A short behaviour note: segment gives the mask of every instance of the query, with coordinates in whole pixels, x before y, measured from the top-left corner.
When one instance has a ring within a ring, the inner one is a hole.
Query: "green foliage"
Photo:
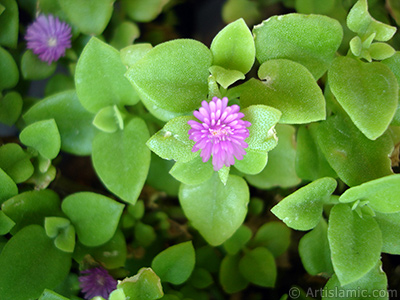
[[[315,227],[319,223],[323,209],[323,205],[329,198],[336,188],[337,184],[336,180],[329,177],[325,177],[317,180],[301,188],[288,196],[270,210],[273,213],[290,227],[297,230],[309,230]]]
[[[261,226],[256,233],[251,243],[252,246],[259,246],[267,248],[275,257],[279,257],[281,255],[289,248],[291,233],[290,229],[281,222],[272,221],[274,222],[269,222]]]
[[[17,2],[14,0],[0,0],[0,4],[3,8],[3,12],[0,15],[0,28],[2,28],[0,35],[0,45],[12,48],[16,48],[18,39],[19,19],[19,15]]]
[[[56,63],[49,64],[39,59],[37,55],[34,54],[31,50],[27,50],[22,57],[21,64],[21,72],[24,79],[33,80],[38,80],[45,79],[51,76],[54,72],[56,68]]]
[[[201,43],[194,40],[186,39],[179,39],[160,44],[152,49],[141,59],[127,71],[126,76],[131,82],[137,91],[146,107],[152,114],[163,121],[167,121],[174,117],[188,113],[199,107],[202,100],[207,99],[208,85],[207,79],[209,74],[208,70],[211,65],[212,56],[210,50]]]
[[[122,130],[112,133],[99,132],[95,137],[93,141],[93,149],[92,158],[94,167],[98,175],[106,187],[112,192],[125,201],[132,204],[136,202],[145,181],[148,171],[150,163],[150,153],[145,144],[149,137],[147,126],[141,118],[134,118],[127,123],[123,131]],[[114,170],[120,170],[116,173]]]
[[[13,58],[8,51],[1,47],[0,48],[0,92],[4,89],[11,88],[15,86],[18,82],[19,78],[19,73],[18,68]]]
[[[331,251],[331,258],[335,273],[341,285],[349,284],[358,280],[370,271],[377,263],[380,258],[380,254],[382,246],[382,234],[376,221],[372,216],[365,214],[361,216],[353,210],[346,204],[338,204],[332,208],[329,219],[328,238]]]
[[[22,110],[23,102],[20,94],[16,92],[8,92],[4,97],[0,98],[0,122],[7,125],[12,125],[17,121],[20,116]]]
[[[282,115],[279,123],[297,124],[313,122],[325,119],[325,101],[321,90],[316,83],[310,72],[303,66],[295,62],[285,59],[273,59],[263,63],[258,71],[258,75],[262,81],[257,80],[253,78],[243,84],[241,98],[241,105],[245,107],[250,105],[261,104],[271,106],[281,111]]]
[[[399,87],[396,78],[390,70],[384,65],[378,62],[370,63],[366,63],[347,57],[339,57],[334,60],[328,74],[330,87],[337,100],[348,114],[356,126],[371,140],[375,140],[385,132],[391,122],[398,105],[398,96]],[[354,90],[354,86],[359,87]]]
[[[185,214],[192,224],[210,244],[214,246],[219,245],[226,241],[239,228],[243,221],[247,212],[247,206],[249,199],[249,190],[244,180],[238,176],[230,175],[225,186],[217,177],[218,175],[215,173],[210,179],[198,185],[188,185],[182,184],[179,193],[179,199]]]
[[[114,105],[121,107],[125,105],[133,105],[140,101],[133,88],[124,76],[126,69],[122,62],[118,51],[95,37],[93,37],[86,45],[78,61],[76,68],[75,82],[78,98],[84,108],[93,113],[97,113],[102,108]]]
[[[122,0],[122,6],[126,11],[130,18],[134,20],[140,22],[147,22],[151,21],[157,17],[160,13],[165,5],[170,1],[168,0],[152,0],[148,1],[132,0]]]
[[[62,210],[69,218],[76,229],[76,232],[81,243],[86,246],[98,246],[104,244],[112,238],[117,228],[118,224],[124,205],[121,204],[107,197],[97,194],[89,192],[82,192],[70,195],[63,200],[62,205]]]
[[[107,25],[111,17],[113,10],[113,5],[115,0],[90,0],[83,2],[76,0],[57,0],[60,6],[70,22],[75,26],[83,33],[89,35],[97,35],[101,34]]]
[[[193,246],[191,241],[179,244],[170,247],[155,256],[152,262],[151,267],[153,269],[163,282],[169,282],[176,285],[182,284],[184,282],[189,278],[193,270],[195,263],[195,254]]]
[[[11,234],[15,234],[26,226],[32,224],[43,225],[46,217],[51,216],[62,216],[62,213],[60,209],[60,200],[57,194],[51,190],[43,190],[39,191],[29,191],[21,193],[9,199],[2,204],[2,211],[17,224],[11,229]]]
[[[274,16],[265,21],[261,24],[254,27],[253,32],[255,37],[256,57],[261,64],[270,59],[289,59],[299,63],[306,67],[316,79],[320,78],[328,69],[335,56],[343,37],[343,31],[341,26],[338,21],[322,15],[312,15],[288,14],[283,16]]]
[[[160,280],[160,279],[154,272],[151,268],[142,268],[135,276],[127,278],[120,282],[117,287],[123,290],[125,297],[129,297],[133,299],[142,300],[152,300],[161,298],[164,295]]]
[[[18,232],[7,244],[2,251],[0,255],[0,293],[1,299],[8,300],[19,300],[34,299],[39,297],[45,288],[52,289],[56,287],[63,280],[70,270],[71,262],[70,255],[57,249],[54,245],[52,240],[47,237],[43,228],[37,225],[30,225]]]
[[[252,35],[244,20],[240,19],[228,25],[216,35],[211,44],[210,49],[213,55],[213,64],[224,68],[228,70],[236,70],[246,74],[251,68],[255,59],[255,49],[254,40]]]
[[[42,120],[54,119],[56,121],[61,139],[61,150],[77,155],[87,155],[91,153],[92,147],[92,140],[97,130],[91,125],[93,119],[93,115],[85,110],[80,103],[75,91],[69,90],[48,97],[38,102],[27,111],[23,116],[24,121],[29,125]]]
[[[0,183],[2,187],[0,191],[0,204],[12,197],[18,194],[18,188],[16,184],[12,178],[5,172],[0,167]]]

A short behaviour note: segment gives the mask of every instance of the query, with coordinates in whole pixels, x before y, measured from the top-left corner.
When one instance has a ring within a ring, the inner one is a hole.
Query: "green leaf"
[[[147,109],[155,116],[163,121],[167,121],[174,117],[189,113],[201,106],[201,101],[207,99],[209,70],[212,58],[210,50],[203,44],[194,40],[186,39],[178,39],[157,45],[127,71],[126,76],[131,82],[139,94]]]
[[[263,247],[258,247],[246,253],[242,258],[239,263],[239,269],[242,275],[250,282],[257,285],[264,287],[274,287],[277,275],[277,268],[275,263],[275,259],[269,250]]]
[[[145,182],[150,163],[150,152],[144,143],[149,139],[149,133],[145,122],[139,118],[135,118],[126,124],[125,128],[114,133],[109,133],[99,132],[95,137],[93,141],[93,150],[92,159],[95,170],[103,183],[111,192],[115,194],[123,200],[131,204],[135,203]]]
[[[358,280],[346,285],[342,285],[335,273],[325,286],[322,293],[327,296],[322,297],[323,300],[328,299],[334,300],[335,299],[339,300],[343,299],[342,295],[346,295],[345,298],[349,300],[367,299],[376,300],[389,300],[388,296],[387,287],[388,281],[386,275],[382,269],[382,263],[378,262],[367,274]]]
[[[378,62],[370,63],[364,63],[358,60],[347,57],[338,57],[334,61],[329,71],[328,76],[331,89],[337,100],[349,115],[354,123],[369,139],[374,140],[384,133],[392,120],[398,105],[399,90],[399,86],[395,77],[388,67]]]
[[[81,192],[70,195],[63,200],[62,205],[62,210],[69,218],[76,229],[79,240],[83,245],[91,247],[102,245],[112,238],[117,228],[124,206],[124,205],[102,195],[89,192]]]
[[[75,249],[74,254],[74,259],[78,262],[82,262],[87,254],[91,256],[97,261],[101,263],[105,268],[110,269],[114,269],[122,267],[125,265],[127,254],[127,247],[125,237],[121,230],[117,230],[112,238],[106,243],[100,246],[94,247],[87,247],[78,242]]]
[[[400,212],[400,200],[398,196],[400,192],[400,174],[396,174],[376,179],[351,188],[347,190],[340,196],[339,201],[343,203],[350,203],[358,200],[363,201],[368,201],[368,205],[375,211],[383,213],[393,213]]]
[[[377,60],[383,60],[389,58],[394,55],[396,51],[393,47],[388,44],[384,43],[373,43],[368,50],[369,53],[372,59]]]
[[[238,255],[230,256],[232,255],[226,255],[223,260],[220,267],[219,278],[220,283],[225,292],[231,294],[238,292],[244,289],[248,286],[249,281],[245,278],[243,276],[239,270],[239,266],[240,256]]]
[[[317,142],[329,163],[343,181],[350,186],[358,185],[364,182],[392,174],[390,158],[393,147],[393,143],[390,136],[386,133],[376,140],[372,141],[365,137],[352,123],[349,119],[339,115],[335,115],[320,124],[317,129]]]
[[[11,233],[13,235],[25,227],[32,224],[44,225],[44,221],[47,216],[61,216],[62,214],[60,207],[60,200],[57,194],[51,190],[43,190],[39,191],[30,191],[24,192],[13,197],[6,201],[2,205],[2,211],[17,224],[12,228]]]
[[[258,7],[258,3],[252,1],[246,0],[229,0],[224,3],[222,10],[222,17],[225,23],[232,22],[240,18],[243,18],[247,24],[254,24],[260,20],[261,20],[260,12]]]
[[[140,33],[138,26],[134,23],[127,21],[123,21],[125,22],[120,23],[114,30],[113,36],[110,42],[110,45],[119,50],[120,49],[125,47],[131,45],[136,38],[139,37]]]
[[[5,201],[12,197],[17,195],[18,193],[18,188],[16,184],[10,176],[0,168],[0,186],[2,187],[0,191],[0,205]]]
[[[156,233],[153,227],[149,225],[142,223],[143,222],[138,222],[135,226],[134,230],[136,242],[141,246],[146,247],[150,246],[156,239],[157,237]]]
[[[227,89],[230,85],[234,83],[238,80],[241,79],[245,79],[245,76],[242,72],[235,70],[226,69],[220,66],[214,65],[209,68],[210,73],[215,77],[216,82],[217,82],[225,89]]]
[[[15,226],[15,222],[10,218],[2,211],[0,211],[0,235],[4,235],[10,232],[11,229]]]
[[[190,284],[194,287],[198,289],[204,289],[208,287],[214,282],[213,278],[210,273],[210,272],[205,269],[201,268],[195,268],[190,278]]]
[[[30,161],[30,157],[18,144],[12,143],[1,145],[0,150],[0,168],[9,176],[10,176],[15,183],[20,183],[26,181],[30,177],[31,177],[34,171],[33,165]]]
[[[49,77],[53,74],[56,69],[57,63],[54,62],[50,64],[42,60],[30,50],[26,50],[22,57],[21,64],[21,72],[24,78],[28,80],[40,80],[45,79]]]
[[[236,160],[234,167],[242,173],[245,174],[253,175],[258,174],[264,169],[267,164],[268,160],[268,153],[266,152],[260,152],[249,149],[246,149],[247,154],[244,156],[242,160]]]
[[[45,220],[44,225],[47,236],[51,238],[55,238],[54,242],[56,247],[62,251],[72,253],[75,247],[75,230],[73,226],[69,220],[65,218],[57,217],[46,217]]]
[[[284,253],[288,249],[290,244],[291,230],[281,222],[273,221],[265,224],[260,227],[256,233],[250,245],[259,247],[260,246],[267,248],[274,256],[274,257],[278,257]]]
[[[44,157],[50,159],[54,159],[58,154],[60,150],[61,142],[60,136],[57,125],[54,119],[45,120],[36,122],[24,128],[20,134],[20,139],[22,143],[35,149]]]
[[[139,43],[141,44],[136,44],[128,46],[120,50],[120,54],[122,63],[127,66],[130,67],[132,66],[138,61],[142,58],[153,48],[151,44],[147,43]]]
[[[333,178],[325,177],[314,181],[311,183],[299,189],[282,200],[270,210],[275,214],[278,218],[285,222],[287,226],[297,230],[309,230],[315,227],[319,223],[322,213],[324,203],[334,191],[336,189],[337,183]]]
[[[308,70],[298,63],[287,60],[279,59],[275,60],[270,60],[262,64],[257,75],[264,81],[260,81],[253,78],[248,81],[244,84],[240,100],[242,107],[246,107],[251,105],[260,104],[271,106],[281,111],[282,115],[279,123],[285,123],[296,124],[307,123],[325,119],[325,100],[321,90]]]
[[[275,130],[275,126],[278,122],[281,116],[281,112],[279,110],[263,105],[253,105],[246,108],[241,111],[245,116],[244,116],[243,120],[249,121],[252,124],[249,128],[249,137],[245,140],[248,144],[248,149],[258,151],[267,152],[275,148],[278,143]]]
[[[194,141],[190,140],[188,132],[191,128],[187,121],[195,119],[193,117],[185,116],[178,117],[171,120],[159,131],[148,140],[146,144],[151,150],[163,159],[171,160],[172,159],[183,163],[188,162],[200,155],[197,153],[193,153],[192,149],[195,143]]]
[[[198,185],[188,185],[182,184],[179,193],[179,199],[185,214],[192,224],[206,240],[211,245],[216,246],[221,244],[234,234],[243,222],[247,212],[247,206],[249,199],[249,191],[246,182],[240,177],[233,175],[229,175],[229,179],[225,185],[217,178],[218,174],[216,172],[210,179]]]
[[[225,241],[223,245],[225,250],[228,254],[233,255],[237,254],[247,243],[251,238],[252,236],[252,232],[250,228],[244,225],[243,225],[238,228],[238,229],[229,239]]]
[[[392,254],[396,254],[396,255],[400,254],[400,245],[397,240],[400,233],[400,212],[394,213],[384,213],[376,212],[375,220],[376,220],[378,224],[382,234],[382,242],[383,240],[382,252]]]
[[[296,141],[297,142],[296,155],[296,172],[299,177],[303,179],[312,181],[322,177],[337,177],[336,173],[330,166],[321,150],[316,141],[316,128],[319,127],[312,124],[307,127],[306,126],[302,126],[298,128]]]
[[[190,276],[194,268],[195,264],[195,252],[191,241],[182,243],[172,246],[161,252],[156,256],[154,258],[152,262],[151,267],[153,269],[163,282],[168,282],[177,285],[184,283]]]
[[[197,185],[207,180],[212,176],[214,172],[212,164],[210,160],[204,164],[201,157],[198,156],[188,162],[176,162],[172,168],[171,167],[170,173],[174,178],[185,184],[190,185]]]
[[[381,232],[377,223],[373,217],[365,214],[361,217],[346,204],[337,204],[331,209],[329,220],[328,236],[331,253],[331,257],[335,272],[342,286],[358,280],[366,274],[379,262],[382,245],[382,237]]]
[[[278,124],[276,128],[278,140],[278,145],[268,153],[268,164],[258,175],[246,175],[246,180],[252,185],[261,189],[269,189],[276,186],[280,186],[284,188],[295,186],[300,183],[301,180],[297,177],[295,170],[295,161],[296,153],[294,141],[295,128],[290,125],[282,125]]]
[[[0,92],[4,89],[11,88],[15,86],[18,82],[19,78],[19,73],[18,68],[13,58],[8,51],[7,51],[1,47],[0,48]]]
[[[57,93],[66,91],[75,88],[74,78],[70,75],[66,75],[61,73],[57,73],[48,80],[46,85],[45,92],[45,96],[47,97]]]
[[[93,121],[93,125],[97,127],[98,129],[108,133],[111,133],[116,131],[119,129],[123,129],[124,125],[123,121],[123,117],[121,113],[116,105],[112,106],[108,106],[101,109],[100,110],[96,115]]]
[[[93,113],[97,113],[102,108],[114,105],[121,107],[125,105],[133,105],[137,103],[139,99],[132,86],[124,76],[126,68],[122,62],[118,51],[114,48],[94,37],[92,37],[83,50],[76,67],[75,80],[77,94],[80,101],[84,108]],[[89,19],[86,15],[85,19]],[[105,0],[108,2],[111,0]]]
[[[163,8],[170,0],[152,0],[148,1],[134,0],[122,0],[121,3],[123,8],[131,19],[135,21],[142,22],[149,22],[155,19],[161,12]]]
[[[160,191],[162,191],[171,196],[177,196],[180,184],[180,182],[170,173],[173,167],[174,163],[173,161],[165,160],[153,153],[152,152],[151,157],[150,167],[146,181],[146,185],[147,184],[151,186]],[[211,171],[212,173],[212,166]]]
[[[299,243],[299,254],[303,265],[307,272],[311,275],[315,276],[316,275],[323,274],[330,275],[334,273],[333,268],[331,260],[331,255],[327,233],[328,226],[325,220],[322,218],[318,225],[311,231],[304,235],[301,239]]]
[[[123,290],[127,298],[138,300],[152,300],[161,298],[164,295],[160,280],[160,279],[154,272],[151,268],[142,268],[136,275],[125,279],[119,282],[117,288]]]
[[[11,48],[16,48],[18,40],[19,18],[18,6],[16,0],[0,0],[0,4],[3,8],[4,11],[0,13],[0,28],[2,28],[0,35],[0,45]]]
[[[100,35],[106,27],[111,17],[113,10],[113,4],[115,0],[88,0],[83,2],[79,0],[57,0],[60,6],[67,16],[69,21],[75,26],[83,33],[89,35]]]
[[[400,88],[400,52],[398,51],[391,57],[380,62],[388,66],[389,68],[397,78],[397,82]],[[400,107],[398,104],[397,109],[391,124],[394,125],[399,126],[400,124]],[[400,91],[399,93],[399,101],[400,99]]]
[[[213,64],[229,70],[236,70],[246,74],[252,68],[255,58],[255,48],[253,36],[244,20],[241,18],[227,25],[216,35],[211,44],[210,48],[213,55]]]
[[[4,97],[0,98],[0,122],[10,126],[14,124],[19,118],[22,110],[23,102],[20,94],[16,92],[13,91],[6,94]]]
[[[335,8],[336,1],[334,0],[327,0],[323,1],[317,0],[295,0],[295,8],[298,13],[309,14],[317,14],[326,15],[330,12]]]
[[[368,4],[367,0],[359,0],[352,8],[349,12],[347,19],[347,25],[350,30],[358,34],[364,39],[372,34],[375,34],[375,40],[380,41],[386,41],[390,40],[396,31],[396,27],[390,26],[386,24],[380,22],[376,20],[369,14],[368,9]]]
[[[69,299],[64,297],[53,291],[46,289],[45,289],[38,300],[69,300]]]
[[[12,237],[3,249],[0,255],[0,293],[0,298],[6,300],[16,300],[37,299],[41,294],[45,288],[54,289],[67,275],[70,269],[71,263],[71,255],[58,250],[54,245],[52,240],[46,236],[44,229],[40,226],[36,225],[32,225],[25,228]]]
[[[40,101],[30,108],[23,116],[23,118],[28,125],[38,121],[50,119],[55,119],[61,138],[61,150],[77,155],[89,155],[92,151],[92,140],[97,131],[92,122],[94,116],[83,108],[74,90],[69,90],[48,97]]]
[[[281,16],[274,16],[265,21],[261,24],[254,27],[253,32],[255,38],[256,54],[256,58],[261,64],[270,59],[288,59],[299,63],[306,67],[316,79],[320,78],[328,69],[341,43],[343,35],[343,30],[339,22],[326,16],[317,15],[288,14]]]

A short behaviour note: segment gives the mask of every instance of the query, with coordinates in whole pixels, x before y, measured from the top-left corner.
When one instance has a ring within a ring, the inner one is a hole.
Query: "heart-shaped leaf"
[[[96,113],[102,108],[109,106],[116,105],[120,107],[124,105],[134,105],[140,100],[129,82],[124,76],[126,68],[122,62],[118,51],[114,48],[94,37],[92,37],[83,50],[76,67],[75,80],[77,94],[81,103],[89,112]]]
[[[62,210],[69,218],[74,226],[75,226],[78,237],[81,243],[87,246],[93,247],[101,245],[105,243],[112,238],[117,228],[124,205],[102,195],[89,192],[81,192],[70,195],[63,200],[62,205]]]
[[[0,98],[0,122],[10,126],[14,124],[18,119],[20,116],[22,109],[23,103],[22,98],[20,94],[16,92],[10,92],[3,96],[5,97]]]
[[[111,17],[113,10],[113,5],[116,0],[89,0],[85,1],[75,0],[57,0],[63,11],[67,16],[69,21],[79,29],[83,33],[89,35],[100,35],[106,27]]]
[[[13,58],[8,51],[7,51],[1,47],[0,48],[0,91],[7,88],[11,88],[15,86],[18,82],[19,78],[19,73],[18,68]]]
[[[50,159],[54,159],[58,154],[60,150],[61,145],[61,141],[60,136],[57,125],[54,119],[39,121],[27,126],[20,134],[20,139],[22,143],[35,149],[44,157]]]
[[[112,133],[99,132],[95,137],[93,141],[93,152],[92,156],[93,164],[97,174],[108,189],[126,202],[133,204],[135,203],[144,185],[149,168],[150,162],[150,152],[145,144],[149,137],[149,133],[145,122],[139,118],[133,118],[126,126],[123,130]]]
[[[396,77],[387,66],[379,62],[365,63],[355,59],[347,57],[339,57],[334,60],[328,74],[330,87],[337,100],[348,114],[354,123],[369,139],[374,140],[384,133],[392,120],[398,105],[399,87]]]
[[[13,0],[3,0],[0,5],[2,5],[4,10],[0,14],[1,14],[0,21],[0,28],[2,28],[0,35],[0,45],[12,48],[16,48],[18,40],[19,17],[18,6],[17,1]]]
[[[134,276],[130,277],[123,280],[118,283],[118,289],[122,289],[127,298],[139,300],[152,300],[161,298],[164,295],[160,280],[160,278],[154,272],[151,268],[143,268]]]
[[[255,59],[255,49],[254,40],[252,35],[244,20],[243,19],[239,19],[229,24],[218,33],[213,40],[210,47],[213,57],[213,64],[229,70],[236,70],[246,74],[251,68]]]
[[[73,90],[69,90],[48,97],[40,101],[33,106],[24,114],[23,118],[28,125],[41,120],[54,119],[57,124],[61,139],[61,150],[77,155],[89,155],[92,151],[92,141],[97,131],[92,122],[94,115],[85,110],[79,101],[75,91]]]
[[[36,225],[30,225],[19,232],[12,238],[9,241],[3,249],[0,255],[0,298],[7,300],[16,300],[37,299],[41,294],[45,288],[53,289],[63,281],[69,272],[71,264],[71,255],[61,251],[54,246],[53,242],[46,234],[42,226]]]
[[[261,64],[270,59],[288,59],[299,63],[306,67],[313,75],[315,79],[319,78],[325,73],[335,56],[335,54],[341,43],[343,35],[343,29],[338,21],[323,15],[286,14],[282,16],[274,16],[265,21],[261,24],[254,27],[253,32],[255,38],[256,54],[256,58]]]
[[[53,74],[56,69],[57,64],[54,62],[50,64],[42,60],[30,50],[28,50],[22,55],[21,66],[21,72],[24,79],[31,80],[40,80],[45,79],[49,77]]]
[[[243,222],[247,212],[247,206],[249,199],[249,191],[246,182],[240,177],[233,175],[229,175],[229,178],[225,186],[218,178],[218,174],[215,173],[210,179],[198,185],[188,185],[182,184],[179,193],[179,199],[185,214],[192,224],[211,245],[215,246],[221,244],[234,234]]]
[[[400,174],[393,175],[384,177],[364,183],[358,186],[353,187],[347,190],[340,196],[339,201],[345,203],[354,202],[358,200],[363,201],[368,201],[368,206],[377,211],[383,213],[393,213],[400,212],[400,199],[398,195],[400,194]]]
[[[18,194],[18,188],[16,184],[10,177],[7,173],[5,173],[0,167],[0,184],[2,188],[1,187],[0,194],[0,205],[5,201],[14,196]]]
[[[259,104],[271,106],[281,111],[282,115],[280,119],[280,123],[298,124],[303,123],[307,123],[325,119],[325,100],[321,90],[308,70],[304,66],[288,60],[280,59],[275,60],[270,60],[262,64],[258,72],[259,76],[263,81],[252,79],[243,84],[240,100],[242,107]]]
[[[184,282],[189,278],[194,268],[195,262],[195,252],[191,241],[183,243],[181,243],[170,247],[155,256],[152,262],[151,267],[153,269],[163,282],[169,282],[176,285],[182,284]]]
[[[382,242],[383,240],[382,252],[399,255],[400,253],[400,245],[397,241],[397,238],[400,234],[400,212],[394,213],[382,213],[376,212],[375,220],[376,220],[382,233]]]
[[[360,279],[365,275],[379,262],[382,245],[382,235],[378,225],[374,218],[368,215],[359,216],[348,204],[337,204],[331,209],[329,220],[328,236],[333,266],[341,285],[345,285]]]
[[[326,177],[314,181],[311,183],[299,189],[285,198],[271,209],[272,214],[273,213],[290,227],[297,230],[309,230],[315,227],[319,222],[322,214],[323,204],[336,188],[337,182],[332,178]]]
[[[12,143],[8,143],[0,146],[0,168],[5,172],[12,178],[15,183],[19,183],[23,182],[33,175],[34,169],[32,164],[30,160],[30,155],[25,152],[18,144]]]
[[[209,70],[212,58],[210,50],[203,44],[194,40],[186,39],[178,39],[157,45],[127,71],[126,76],[131,82],[140,95],[143,102],[150,112],[158,118],[164,121],[167,121],[174,117],[189,113],[201,106],[201,101],[207,99]]]

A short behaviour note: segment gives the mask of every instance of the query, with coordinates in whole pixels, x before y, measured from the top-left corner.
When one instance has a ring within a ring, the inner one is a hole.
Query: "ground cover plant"
[[[0,171],[0,300],[129,299],[142,300],[217,299],[386,299],[399,297],[400,211],[400,182],[399,167],[400,123],[399,92],[400,72],[400,36],[397,29],[400,19],[400,2],[396,0],[257,0],[198,1],[158,0],[0,0],[0,121],[1,125]],[[197,32],[194,25],[207,5],[207,18],[199,23],[214,24],[211,17],[217,15],[226,23]]]

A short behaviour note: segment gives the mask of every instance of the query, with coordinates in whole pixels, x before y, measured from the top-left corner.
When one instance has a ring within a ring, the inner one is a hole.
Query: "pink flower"
[[[244,141],[249,135],[249,131],[247,127],[251,126],[251,122],[241,120],[245,115],[239,111],[240,107],[237,105],[227,106],[229,99],[225,97],[221,99],[214,97],[210,102],[202,101],[202,106],[198,111],[194,111],[194,115],[201,123],[194,120],[187,121],[191,128],[188,133],[190,139],[196,142],[192,149],[192,153],[201,150],[202,162],[207,162],[212,154],[212,163],[215,171],[220,170],[224,164],[228,167],[235,163],[234,158],[241,160],[246,153],[245,149],[249,145]]]
[[[65,55],[65,50],[71,47],[71,27],[66,23],[61,21],[52,15],[44,16],[46,15],[39,15],[33,23],[28,28],[25,38],[27,42],[27,48],[32,50],[34,54],[38,55],[41,60],[49,63],[50,65],[53,61],[57,61],[61,57]]]
[[[84,299],[91,299],[96,296],[100,296],[108,300],[109,295],[112,291],[116,289],[117,285],[117,281],[107,272],[107,270],[101,267],[97,267],[81,271],[81,274],[85,274],[79,277],[80,285],[82,291],[85,295]]]

